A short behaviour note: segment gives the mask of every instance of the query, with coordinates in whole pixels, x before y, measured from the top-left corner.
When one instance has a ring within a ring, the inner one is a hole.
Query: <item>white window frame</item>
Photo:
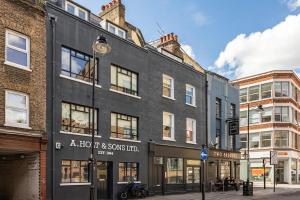
[[[74,12],[76,12],[73,14],[81,19],[83,18],[79,17],[79,10],[85,13],[85,19],[82,20],[88,20],[88,13],[87,11],[72,3],[68,1],[65,1],[65,11],[67,11],[69,13],[67,10],[67,6],[70,5],[74,7],[75,8]]]
[[[23,128],[30,128],[29,125],[30,122],[28,121],[30,120],[29,117],[30,110],[29,109],[29,96],[27,94],[10,90],[5,90],[5,126],[9,126]],[[18,110],[25,111],[26,109],[27,118],[27,122],[26,124],[12,123],[7,121],[7,117],[6,116],[8,115],[7,110],[7,108],[12,108]],[[9,93],[19,95],[25,96],[26,98],[26,108],[24,109],[19,108],[11,107],[7,105],[8,99],[8,95]]]
[[[162,91],[162,96],[166,98],[168,98],[174,100],[175,100],[174,95],[174,78],[171,77],[171,76],[164,74],[163,73],[162,85],[165,78],[171,80],[171,89],[170,87],[171,91],[171,96],[169,97],[170,96],[165,96]]]
[[[186,131],[188,131],[187,127],[188,125],[188,121],[190,120],[192,124],[192,141],[190,141],[186,140],[186,143],[195,144],[196,144],[196,120],[191,118],[186,118]]]
[[[196,88],[194,86],[187,84],[186,85],[186,96],[187,94],[187,89],[189,88],[193,89],[192,104],[188,104],[190,103],[185,102],[187,106],[188,105],[196,107]]]
[[[163,120],[164,122],[164,115],[170,115],[171,117],[171,137],[164,137],[163,135],[163,140],[174,141],[175,141],[175,118],[173,113],[167,112],[164,111],[163,114]],[[163,122],[162,124],[164,126]]]
[[[126,39],[126,31],[111,23],[107,22],[107,32],[108,30],[111,34],[112,33],[124,39]],[[113,32],[109,31],[109,29],[110,26],[114,28],[115,30],[115,32]],[[119,31],[123,32],[123,37],[118,34],[118,30]]]
[[[6,29],[5,40],[5,61],[4,63],[11,66],[26,70],[31,71],[30,68],[30,38],[27,36],[12,30]],[[12,62],[7,60],[7,47],[23,53],[26,53],[27,55],[27,64],[26,66]],[[26,50],[10,45],[9,46],[8,39],[8,34],[10,34],[14,35],[18,37],[20,37],[26,40]]]

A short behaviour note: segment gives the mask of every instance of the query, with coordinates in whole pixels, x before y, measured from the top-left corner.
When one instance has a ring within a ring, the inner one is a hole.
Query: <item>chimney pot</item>
[[[108,3],[105,7],[106,7],[107,10],[109,7]]]
[[[105,9],[105,5],[101,5],[103,6],[101,8],[103,12]]]
[[[168,41],[172,40],[171,39],[171,34],[168,34],[167,37],[168,37]]]
[[[167,36],[164,36],[164,42],[166,42],[167,38]]]
[[[160,39],[160,43],[163,43],[163,35]]]
[[[109,7],[112,7],[113,5],[113,3],[111,1],[109,4]]]

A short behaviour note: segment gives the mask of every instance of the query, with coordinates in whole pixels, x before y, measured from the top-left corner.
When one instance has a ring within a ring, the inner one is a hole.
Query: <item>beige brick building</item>
[[[22,199],[27,200],[45,199],[46,185],[46,147],[47,143],[46,126],[46,65],[45,24],[46,15],[44,9],[43,1],[33,0],[0,0],[0,104],[0,199]]]

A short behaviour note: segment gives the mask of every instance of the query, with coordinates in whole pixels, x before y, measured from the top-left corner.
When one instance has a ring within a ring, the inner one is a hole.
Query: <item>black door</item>
[[[153,189],[154,193],[158,194],[162,194],[163,192],[163,179],[164,175],[163,168],[163,162],[162,157],[156,157],[154,158],[153,173]]]
[[[111,192],[112,178],[112,171],[111,166],[113,165],[109,162],[98,162],[97,165],[97,199],[100,200],[109,199],[110,197]]]

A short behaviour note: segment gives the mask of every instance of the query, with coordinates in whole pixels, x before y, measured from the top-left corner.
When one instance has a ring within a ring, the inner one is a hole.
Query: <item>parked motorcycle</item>
[[[143,198],[147,196],[148,196],[149,193],[147,189],[146,190],[146,185],[144,184],[132,182],[130,182],[125,188],[123,192],[121,192],[120,197],[121,200],[126,200],[130,197],[134,197]]]

